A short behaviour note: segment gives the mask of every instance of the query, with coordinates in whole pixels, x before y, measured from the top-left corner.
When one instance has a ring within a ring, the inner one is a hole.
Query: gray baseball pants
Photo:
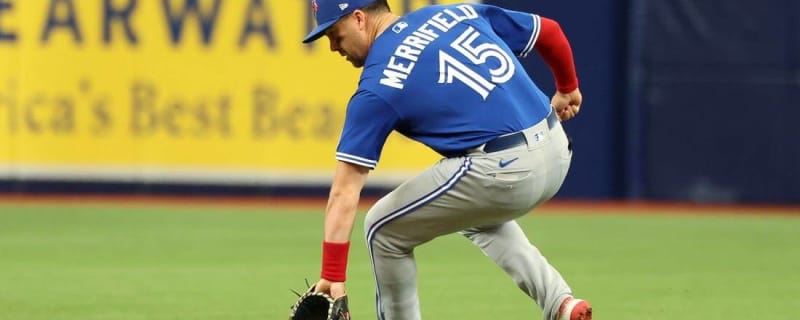
[[[571,294],[571,290],[563,278],[531,243],[515,220],[555,195],[565,178],[571,159],[567,136],[557,120],[548,125],[547,119],[523,131],[527,144],[487,154],[478,148],[463,157],[445,158],[416,177],[406,182],[378,201],[369,211],[365,219],[365,232],[376,284],[376,308],[379,320],[421,320],[417,289],[417,273],[413,249],[439,236],[459,232],[474,243],[512,278],[523,291],[535,300],[542,309],[545,320],[550,320],[556,317],[561,301]]]

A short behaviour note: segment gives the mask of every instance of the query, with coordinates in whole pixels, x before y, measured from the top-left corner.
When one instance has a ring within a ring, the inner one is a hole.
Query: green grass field
[[[174,206],[119,207],[110,205],[22,205],[0,204],[0,320],[105,319],[286,319],[295,297],[289,289],[304,290],[304,278],[314,281],[318,277],[322,214],[307,210]],[[519,221],[534,242],[566,278],[578,296],[589,299],[595,308],[595,319],[794,319],[800,296],[800,217],[739,215],[731,216],[585,214],[581,212],[560,212],[526,216]],[[449,235],[417,249],[422,306],[425,319],[442,320],[501,319],[505,320],[540,319],[540,311],[506,276],[465,239]],[[375,319],[372,277],[359,219],[356,226],[348,276],[353,319]]]

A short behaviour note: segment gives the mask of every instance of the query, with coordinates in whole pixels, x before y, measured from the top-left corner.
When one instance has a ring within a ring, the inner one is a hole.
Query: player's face
[[[325,34],[329,40],[330,44],[330,50],[338,53],[343,56],[357,68],[363,67],[369,48],[369,42],[365,40],[367,36],[363,12],[357,11],[341,19],[325,32]]]

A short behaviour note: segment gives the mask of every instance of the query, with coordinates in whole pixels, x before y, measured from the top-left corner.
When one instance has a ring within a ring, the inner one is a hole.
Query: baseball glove
[[[304,294],[294,293],[298,295],[298,300],[290,309],[290,313],[289,320],[350,320],[350,316],[347,299],[347,295],[336,299],[325,293],[319,292],[314,292],[314,287],[312,287]]]

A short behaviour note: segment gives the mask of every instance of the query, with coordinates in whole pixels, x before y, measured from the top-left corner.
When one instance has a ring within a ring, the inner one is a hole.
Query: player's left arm
[[[369,171],[377,165],[385,141],[399,120],[399,115],[381,98],[367,89],[359,88],[348,103],[344,124],[337,148],[336,158],[338,161],[331,187],[325,215],[321,280],[317,284],[316,291],[327,292],[335,298],[345,295],[344,286],[350,240],[361,191],[365,184]]]
[[[338,161],[333,180],[326,208],[324,231],[324,241],[329,242],[349,242],[351,236],[356,212],[361,192],[365,184],[370,169],[366,167],[343,161]]]
[[[315,291],[328,293],[335,298],[346,295],[344,284],[348,259],[349,245],[361,192],[365,184],[370,168],[343,161],[339,161],[336,168],[325,212],[324,235],[321,280],[317,283]]]

